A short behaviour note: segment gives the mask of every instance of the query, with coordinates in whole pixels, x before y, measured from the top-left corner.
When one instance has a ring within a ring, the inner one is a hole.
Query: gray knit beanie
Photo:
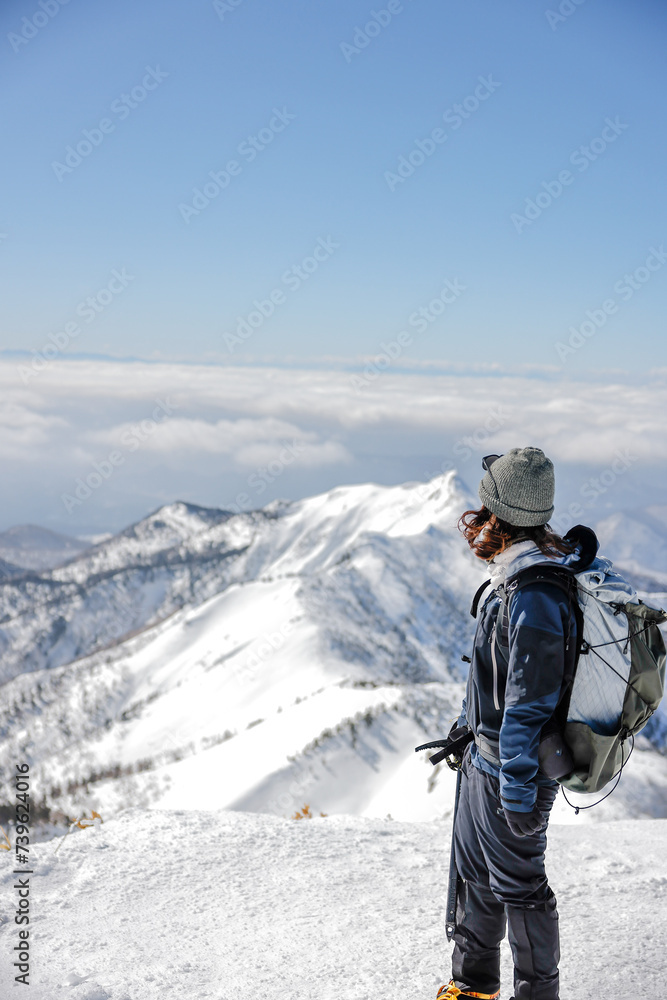
[[[554,512],[554,501],[555,485],[553,464],[538,447],[513,448],[494,461],[480,483],[478,493],[484,506],[503,520],[513,525],[525,527],[546,524]]]

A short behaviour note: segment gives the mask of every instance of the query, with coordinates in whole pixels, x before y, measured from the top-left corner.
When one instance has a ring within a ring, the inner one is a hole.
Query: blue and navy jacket
[[[499,777],[501,802],[513,811],[530,812],[535,804],[538,785],[555,785],[553,781],[539,772],[538,749],[541,731],[551,719],[558,704],[564,679],[572,676],[576,662],[576,617],[567,594],[553,582],[542,581],[531,583],[511,594],[506,604],[497,589],[493,589],[477,611],[477,625],[463,713],[474,734],[499,744],[500,767],[486,759],[473,743],[471,757],[475,767]],[[497,574],[494,585],[531,566],[544,563],[582,568],[581,550],[559,557],[546,557],[531,541],[516,542],[490,565]]]

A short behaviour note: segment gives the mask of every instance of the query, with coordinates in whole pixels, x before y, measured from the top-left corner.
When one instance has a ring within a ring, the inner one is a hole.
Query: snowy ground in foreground
[[[32,856],[32,1000],[186,1000],[256,1000],[259,996],[295,1000],[412,1000],[435,997],[438,986],[448,978],[450,949],[444,937],[443,902],[446,887],[450,826],[445,822],[411,823],[339,815],[298,822],[257,813],[130,810],[99,828],[72,833],[54,856],[59,839],[36,845]],[[666,820],[551,827],[548,869],[561,911],[563,1000],[621,997],[650,1000],[663,996],[667,961],[667,863],[665,859]],[[0,976],[3,997],[22,995],[13,980],[11,950],[17,942],[10,858],[5,855],[0,885]],[[503,1000],[511,996],[511,968],[506,944],[503,960]]]

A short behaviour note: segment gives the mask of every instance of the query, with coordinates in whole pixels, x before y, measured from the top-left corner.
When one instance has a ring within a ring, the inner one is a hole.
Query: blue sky
[[[302,362],[314,358],[371,356],[405,328],[414,334],[401,362],[561,365],[556,345],[612,299],[614,306],[595,339],[566,360],[570,372],[603,367],[642,370],[663,364],[661,313],[667,270],[658,267],[628,295],[618,290],[666,236],[664,207],[664,118],[666,10],[658,3],[586,0],[554,24],[557,3],[405,0],[357,53],[341,49],[386,6],[360,0],[220,3],[167,0],[88,5],[72,0],[36,29],[25,26],[42,9],[32,0],[5,3],[0,14],[5,148],[0,252],[4,257],[2,348],[30,350],[77,318],[78,304],[107,287],[114,268],[133,277],[64,352],[223,362],[247,358]],[[201,213],[184,222],[179,205],[192,204],[193,193],[234,158],[241,169]],[[249,339],[231,352],[224,336],[278,288],[280,302]],[[385,177],[438,127],[447,136],[409,177],[391,187]],[[408,319],[439,296],[447,278],[466,290],[421,332]],[[106,117],[113,129],[68,174],[53,167]],[[296,289],[281,277],[311,255],[319,239],[339,244]],[[250,162],[238,146],[276,121],[274,108],[294,116]],[[572,178],[530,224],[512,224],[547,183],[555,193],[563,170]],[[444,114],[474,94],[481,78],[492,81],[492,92],[464,119]],[[148,67],[167,75],[131,107],[121,97],[142,86]]]
[[[260,0],[147,0],[88,5],[79,0],[9,0],[0,8],[4,196],[0,213],[3,312],[0,345],[0,529],[27,520],[81,535],[117,529],[172,499],[227,507],[270,467],[280,472],[249,495],[254,507],[278,497],[296,498],[346,482],[422,480],[455,466],[474,490],[483,454],[529,443],[543,447],[557,464],[558,510],[566,520],[599,474],[607,483],[581,515],[594,522],[615,509],[667,502],[663,421],[665,403],[664,298],[667,270],[664,176],[667,7],[650,0],[514,1],[450,0],[295,0],[287,5]],[[81,505],[62,499],[88,478],[97,485]],[[136,450],[128,446],[137,426],[149,427]],[[110,452],[120,449],[121,461],[106,478]]]

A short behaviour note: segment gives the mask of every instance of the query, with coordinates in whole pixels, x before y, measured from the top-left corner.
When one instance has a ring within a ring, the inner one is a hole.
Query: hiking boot
[[[459,997],[481,998],[481,1000],[498,1000],[500,994],[500,990],[492,994],[488,994],[464,990],[459,989],[452,979],[448,984],[442,986],[438,992],[436,1000],[455,1000]]]

